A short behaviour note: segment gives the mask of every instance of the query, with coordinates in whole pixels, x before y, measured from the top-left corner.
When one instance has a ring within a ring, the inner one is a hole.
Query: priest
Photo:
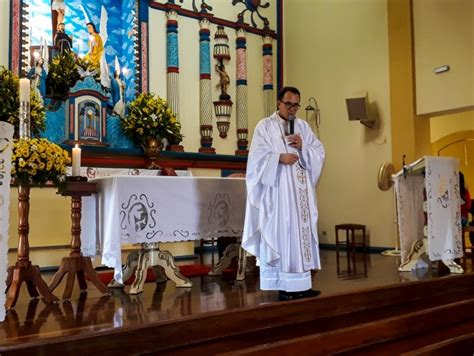
[[[271,116],[260,121],[255,129],[248,158],[246,177],[247,191],[247,202],[242,247],[257,257],[260,268],[260,286],[262,290],[279,290],[279,300],[289,300],[317,296],[320,292],[312,289],[311,270],[321,269],[320,261],[317,228],[318,211],[316,204],[315,188],[322,170],[325,154],[322,144],[315,136],[307,122],[294,116],[300,107],[300,91],[293,87],[283,87],[278,94],[278,110]]]

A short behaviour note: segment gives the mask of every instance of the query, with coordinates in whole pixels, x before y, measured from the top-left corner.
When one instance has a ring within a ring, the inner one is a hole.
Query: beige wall
[[[0,59],[0,65],[4,65],[4,66],[8,67],[9,51],[9,46],[7,45],[9,42],[9,24],[10,18],[9,20],[10,1],[6,0],[0,0]]]
[[[391,160],[390,131],[388,33],[387,26],[387,6],[385,1],[375,0],[293,0],[284,2],[285,68],[285,83],[301,88],[303,109],[309,96],[315,96],[318,100],[322,115],[320,132],[322,141],[326,149],[326,163],[318,189],[319,231],[328,233],[320,236],[321,242],[334,243],[334,225],[342,223],[356,223],[365,224],[370,232],[372,246],[394,246],[396,234],[393,193],[378,190],[376,180],[378,169],[383,162]],[[359,95],[368,91],[369,102],[379,121],[375,129],[369,129],[357,122],[349,122],[344,99]],[[304,109],[298,115],[305,117]]]
[[[29,241],[31,247],[42,246],[52,246],[69,245],[71,241],[71,199],[56,194],[57,189],[53,188],[32,188],[30,194],[30,203],[29,226],[30,228]],[[12,188],[10,196],[10,205],[9,248],[16,248],[18,243],[18,235],[17,231],[18,225],[18,192],[16,188]]]
[[[435,117],[430,118],[431,124],[431,142],[437,141],[443,137],[452,134],[456,132],[470,130],[474,130],[474,110],[468,111],[452,114]]]
[[[474,2],[470,0],[413,0],[413,9],[414,37],[417,93],[417,114],[424,114],[468,107],[472,107],[474,103],[474,32],[473,28],[474,18]],[[433,69],[444,65],[450,65],[450,70],[441,74],[434,74]]]

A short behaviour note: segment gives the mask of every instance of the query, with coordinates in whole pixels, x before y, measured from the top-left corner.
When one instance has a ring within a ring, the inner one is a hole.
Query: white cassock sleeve
[[[259,257],[261,230],[262,225],[266,224],[266,219],[272,211],[271,206],[271,194],[268,194],[270,187],[276,188],[278,183],[278,169],[280,152],[274,150],[268,128],[263,119],[257,125],[255,129],[250,149],[246,173],[247,195],[246,214],[242,245],[245,249],[253,255]],[[272,246],[271,241],[268,242],[270,258],[275,259],[279,258],[276,246]]]
[[[309,178],[313,187],[315,187],[318,181],[322,171],[325,156],[325,152],[324,148],[322,144],[316,137],[310,127],[306,122],[302,120],[297,120],[300,127],[300,132],[302,136],[303,141],[303,145],[301,150],[300,159],[301,165],[305,168],[308,173]]]

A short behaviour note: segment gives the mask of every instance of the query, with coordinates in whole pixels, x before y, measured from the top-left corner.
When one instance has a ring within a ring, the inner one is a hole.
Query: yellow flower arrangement
[[[62,180],[66,172],[66,164],[70,163],[69,153],[59,146],[45,139],[19,139],[14,142],[12,157],[12,168],[11,173],[17,184],[30,184],[43,185],[49,181],[57,185]]]
[[[168,106],[166,101],[152,93],[141,93],[129,104],[128,109],[129,113],[127,117],[121,119],[122,128],[127,135],[141,144],[145,143],[148,137],[155,137],[160,139],[165,138],[172,144],[180,143],[183,137],[181,133],[181,125],[172,109]]]

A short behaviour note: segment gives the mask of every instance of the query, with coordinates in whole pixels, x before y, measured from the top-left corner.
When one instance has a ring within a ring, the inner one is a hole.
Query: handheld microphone
[[[295,117],[294,115],[290,115],[288,116],[289,130],[289,134],[292,135],[294,134],[294,125]]]

